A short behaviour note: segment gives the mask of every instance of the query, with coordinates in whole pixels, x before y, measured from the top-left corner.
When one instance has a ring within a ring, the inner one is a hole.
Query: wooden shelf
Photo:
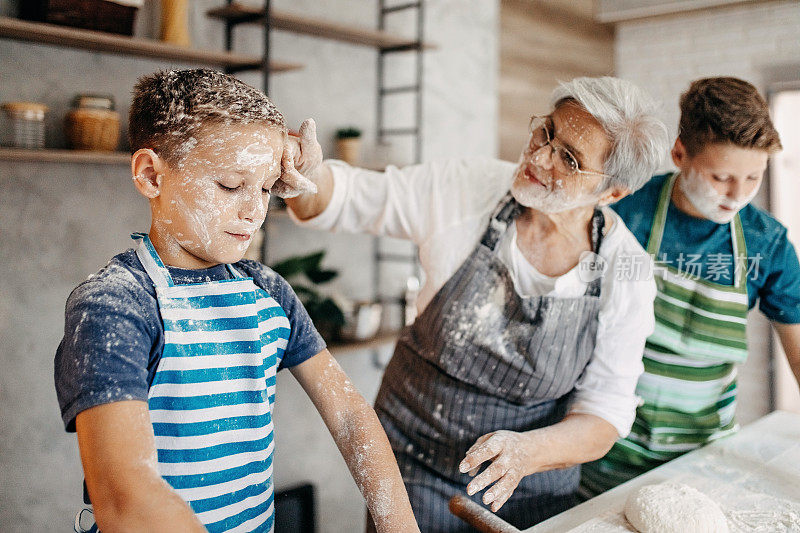
[[[0,160],[13,161],[19,161],[79,163],[120,164],[130,164],[131,153],[126,152],[109,152],[63,149],[27,149],[7,147],[0,147]],[[289,216],[285,209],[275,209],[270,211],[270,215],[274,218],[288,218]],[[371,167],[361,167],[382,172],[385,168]]]
[[[235,71],[261,68],[262,60],[259,56],[249,56],[222,51],[200,50],[182,47],[154,40],[122,36],[109,33],[86,30],[28,21],[7,17],[0,17],[0,37],[30,42],[55,45],[108,53],[168,60],[228,68]],[[271,72],[282,72],[300,69],[302,65],[292,63],[271,61],[270,66]]]
[[[383,31],[332,23],[325,20],[312,18],[272,9],[270,13],[270,25],[271,29],[281,30],[360,45],[375,47],[381,49],[410,50],[420,48],[433,48],[430,46],[412,39],[402,37]],[[212,17],[236,23],[264,23],[264,9],[234,3],[230,5],[209,10],[206,14]]]
[[[88,163],[126,165],[130,165],[131,154],[127,152],[110,152],[79,150],[53,149],[28,149],[4,147],[0,147],[0,160],[11,161],[45,162],[62,163]]]
[[[332,355],[337,355],[358,350],[362,350],[376,348],[383,346],[387,344],[396,342],[400,335],[400,331],[391,331],[389,332],[382,332],[378,334],[373,338],[359,341],[328,343],[328,349]]]

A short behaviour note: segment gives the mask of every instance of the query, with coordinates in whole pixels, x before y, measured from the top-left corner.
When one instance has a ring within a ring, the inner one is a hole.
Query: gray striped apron
[[[505,231],[523,209],[509,194],[499,203],[479,244],[413,323],[404,330],[386,370],[376,402],[376,410],[394,449],[420,529],[423,533],[469,531],[469,527],[448,512],[448,501],[453,494],[463,494],[470,477],[457,469],[467,450],[480,436],[496,430],[526,431],[555,424],[566,416],[572,389],[594,352],[600,302],[600,278],[591,282],[583,296],[574,298],[522,297],[516,291],[510,274],[498,256],[497,247]],[[579,467],[537,473],[524,478],[510,499],[497,514],[519,528],[526,528],[574,505],[579,478]],[[603,216],[598,209],[593,218],[593,249],[598,252],[602,238]]]

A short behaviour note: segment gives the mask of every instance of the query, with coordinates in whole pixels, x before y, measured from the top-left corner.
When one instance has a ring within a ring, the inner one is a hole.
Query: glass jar
[[[2,105],[2,109],[8,115],[10,126],[10,133],[7,144],[12,147],[32,149],[43,149],[45,145],[45,127],[44,118],[48,108],[43,104],[31,102],[7,102]]]

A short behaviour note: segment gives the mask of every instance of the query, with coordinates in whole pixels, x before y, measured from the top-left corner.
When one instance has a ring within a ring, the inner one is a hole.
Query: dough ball
[[[729,533],[727,521],[719,506],[706,495],[687,485],[666,483],[668,484],[646,485],[636,490],[629,497],[624,508],[625,518],[641,533]]]

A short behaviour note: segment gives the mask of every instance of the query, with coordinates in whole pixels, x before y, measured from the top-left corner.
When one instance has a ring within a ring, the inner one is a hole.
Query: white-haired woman
[[[523,529],[573,505],[579,479],[578,464],[602,457],[619,437],[629,434],[636,407],[635,389],[645,340],[652,330],[655,287],[650,274],[650,259],[616,214],[604,207],[641,187],[654,172],[667,148],[666,128],[654,115],[653,102],[634,85],[616,78],[579,78],[560,86],[554,93],[552,113],[531,118],[530,135],[517,165],[495,160],[446,161],[373,172],[330,160],[320,165],[321,155],[312,126],[305,123],[294,160],[297,170],[316,183],[319,190],[286,200],[298,222],[319,229],[371,233],[412,240],[417,246],[426,281],[418,299],[418,319],[404,330],[385,373],[375,406],[397,457],[420,528],[425,532],[463,531],[467,527],[448,512],[448,499],[464,490],[480,499],[501,517]],[[286,161],[284,182],[299,181]]]

